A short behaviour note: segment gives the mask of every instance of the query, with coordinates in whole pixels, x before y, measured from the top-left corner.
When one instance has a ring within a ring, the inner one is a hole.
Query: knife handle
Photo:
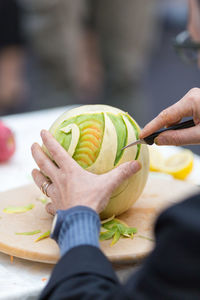
[[[164,129],[159,130],[152,134],[144,138],[144,140],[147,144],[152,145],[154,143],[154,139],[160,134],[163,132],[171,130],[175,130],[184,129],[192,127],[196,126],[195,125],[195,124],[193,120],[193,119],[186,121],[172,126],[167,128],[162,128]]]

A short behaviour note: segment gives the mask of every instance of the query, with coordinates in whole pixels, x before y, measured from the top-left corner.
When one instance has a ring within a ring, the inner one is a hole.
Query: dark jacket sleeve
[[[49,281],[47,286],[43,292],[40,299],[49,299],[53,300],[70,299],[96,299],[127,299],[125,298],[115,298],[110,295],[121,293],[122,291],[120,284],[110,263],[101,251],[97,247],[91,246],[79,246],[72,249],[64,255],[56,266]]]
[[[125,285],[121,285],[116,277],[111,265],[99,249],[91,246],[82,246],[71,249],[59,262],[55,268],[48,284],[42,294],[40,299],[126,299],[145,300],[150,299],[157,300],[193,300],[200,299],[200,194],[168,209],[159,217],[155,227],[156,247],[146,260],[140,270],[131,277]]]

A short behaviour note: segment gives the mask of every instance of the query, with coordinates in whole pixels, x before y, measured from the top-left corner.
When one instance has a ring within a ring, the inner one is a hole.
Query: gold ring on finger
[[[51,182],[47,181],[45,181],[41,186],[41,188],[40,189],[45,196],[49,197],[47,190],[48,188],[51,184]]]

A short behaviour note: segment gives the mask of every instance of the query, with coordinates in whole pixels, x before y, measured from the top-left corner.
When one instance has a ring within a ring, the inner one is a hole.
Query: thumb
[[[118,187],[121,183],[130,177],[134,174],[141,169],[141,164],[137,161],[130,161],[125,163],[124,163],[119,166],[106,174],[107,176],[107,182],[110,187],[112,191]]]

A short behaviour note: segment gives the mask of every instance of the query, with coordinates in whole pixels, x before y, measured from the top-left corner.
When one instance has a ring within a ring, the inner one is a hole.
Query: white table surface
[[[73,107],[62,107],[52,109],[28,113],[21,114],[2,117],[3,122],[12,129],[15,135],[16,143],[16,152],[9,162],[0,165],[0,192],[24,185],[32,182],[31,174],[31,170],[36,166],[32,158],[30,148],[34,142],[38,142],[41,144],[40,132],[43,128],[48,129],[55,119],[62,113]],[[43,281],[44,278],[48,279],[52,270],[53,266],[47,264],[32,262],[17,258],[11,263],[10,256],[0,253],[0,300],[14,299],[36,299],[48,280]],[[194,167],[192,174],[188,178],[188,180],[196,184],[200,185],[200,158],[195,154]],[[165,156],[172,154],[175,152],[180,151],[180,147],[159,147]]]

